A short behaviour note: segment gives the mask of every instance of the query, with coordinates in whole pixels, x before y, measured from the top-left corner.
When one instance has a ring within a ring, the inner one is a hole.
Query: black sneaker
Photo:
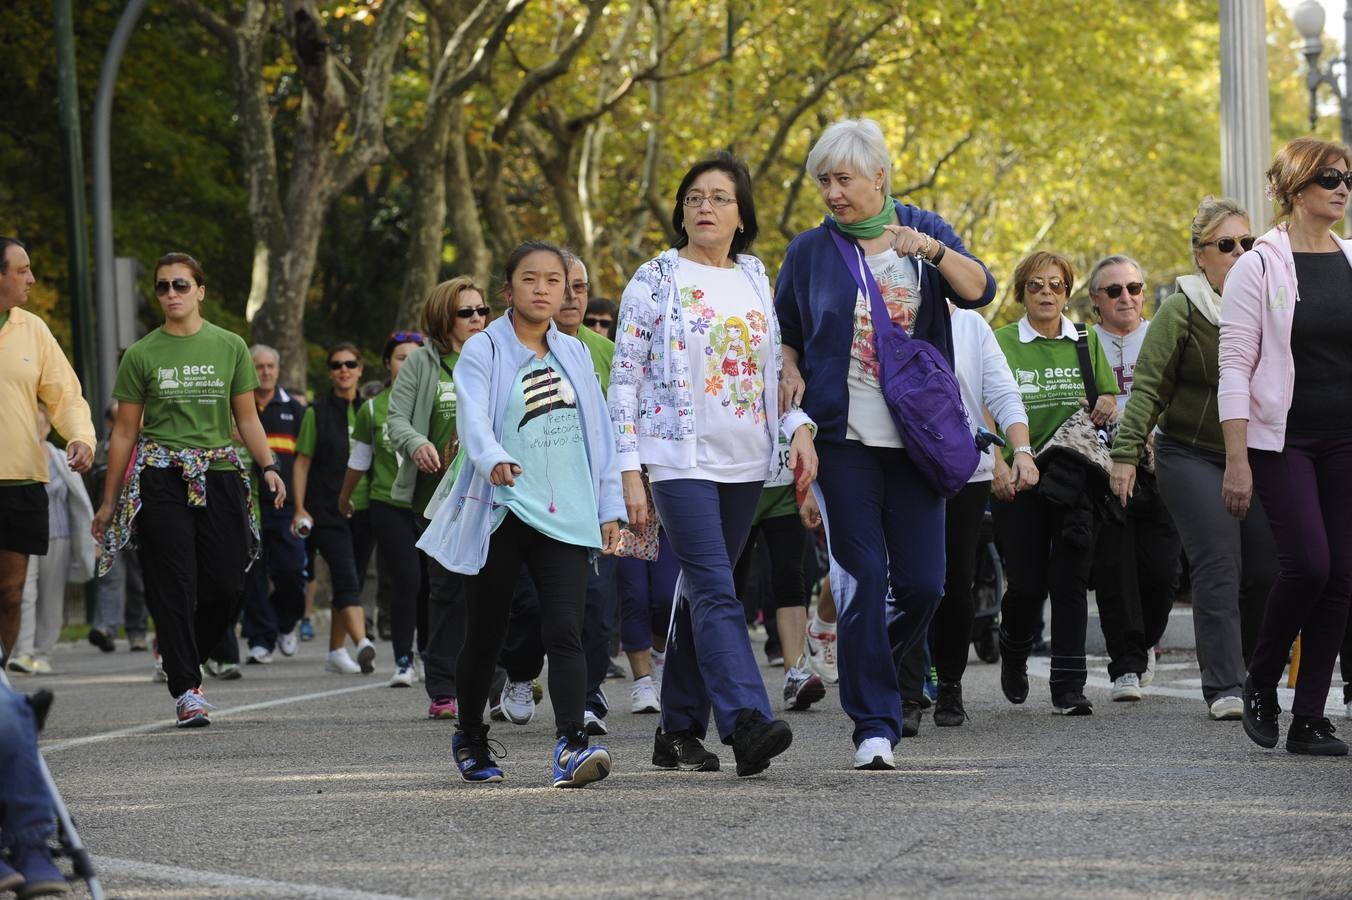
[[[949,682],[939,681],[937,685],[937,694],[933,714],[934,725],[940,727],[951,727],[963,725],[967,718],[963,704],[961,682]]]
[[[1068,716],[1091,716],[1093,712],[1092,704],[1084,695],[1082,689],[1071,689],[1054,695],[1052,699],[1053,705],[1060,714]]]
[[[115,651],[115,647],[113,639],[107,632],[100,628],[90,628],[88,636],[89,643],[105,653],[110,653]]]
[[[666,769],[678,769],[683,771],[717,772],[720,768],[720,761],[718,756],[704,747],[700,740],[687,730],[664,734],[659,726],[656,733],[652,761],[655,766]]]
[[[1006,651],[1001,657],[1000,664],[1001,668],[1000,677],[1002,691],[1010,702],[1017,705],[1026,702],[1029,690],[1029,683],[1027,673],[1027,658],[1013,657]]]
[[[1245,733],[1256,743],[1265,748],[1273,748],[1277,745],[1279,737],[1279,717],[1281,710],[1278,700],[1276,688],[1259,689],[1253,686],[1251,679],[1246,679],[1243,688],[1243,706],[1242,723]]]
[[[915,737],[919,734],[922,711],[921,702],[914,700],[902,700],[902,737]]]
[[[1334,756],[1344,756],[1348,754],[1347,744],[1333,736],[1336,729],[1327,718],[1317,717],[1295,716],[1286,741],[1286,748],[1288,752],[1296,754]]]
[[[792,742],[792,731],[787,723],[780,719],[768,720],[757,710],[745,709],[739,714],[732,741],[738,777],[757,774],[768,768],[771,759],[786,750]]]

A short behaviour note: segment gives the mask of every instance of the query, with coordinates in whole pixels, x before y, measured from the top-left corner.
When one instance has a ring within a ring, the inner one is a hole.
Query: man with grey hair
[[[304,541],[293,534],[290,525],[295,512],[290,496],[296,443],[304,413],[304,407],[279,384],[280,356],[275,348],[256,343],[250,350],[259,382],[254,394],[260,420],[287,491],[287,501],[276,510],[270,502],[260,503],[262,550],[260,562],[251,568],[246,586],[242,618],[242,633],[249,645],[248,664],[272,663],[273,651],[279,647],[285,656],[294,655],[297,645],[296,627],[304,613],[307,563]],[[234,674],[227,666],[222,673],[227,677]]]
[[[1105,521],[1100,528],[1094,553],[1093,576],[1100,621],[1110,659],[1107,671],[1113,682],[1111,697],[1114,701],[1139,701],[1154,675],[1154,648],[1164,634],[1177,589],[1181,540],[1157,489],[1153,472],[1139,467],[1135,493],[1125,508],[1122,521]],[[1142,315],[1146,284],[1140,266],[1130,257],[1114,253],[1098,261],[1089,274],[1088,287],[1097,323],[1093,327],[1118,381],[1118,414],[1125,408],[1133,383],[1133,374],[1150,322]]]

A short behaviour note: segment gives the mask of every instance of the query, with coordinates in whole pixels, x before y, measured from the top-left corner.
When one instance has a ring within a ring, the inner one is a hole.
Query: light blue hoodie
[[[515,462],[501,444],[506,409],[521,368],[536,354],[516,337],[511,311],[466,341],[455,369],[459,439],[466,458],[445,501],[439,505],[417,545],[451,572],[470,575],[478,573],[486,560],[493,519],[495,487],[487,480],[495,465]],[[614,433],[588,348],[578,340],[563,333],[551,322],[545,339],[577,393],[577,407],[593,481],[593,492],[598,501],[598,523],[627,520],[616,456]]]

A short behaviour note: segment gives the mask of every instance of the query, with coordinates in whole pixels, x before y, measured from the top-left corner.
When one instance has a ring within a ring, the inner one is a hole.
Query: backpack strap
[[[1076,322],[1075,326],[1077,335],[1075,343],[1080,365],[1082,381],[1085,390],[1089,408],[1092,410],[1096,403],[1099,396],[1099,391],[1097,387],[1088,346],[1088,330],[1086,324]]]

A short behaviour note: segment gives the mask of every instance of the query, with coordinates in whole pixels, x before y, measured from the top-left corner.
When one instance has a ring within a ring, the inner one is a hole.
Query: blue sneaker
[[[315,638],[315,633],[309,617],[302,619],[299,626],[299,640],[306,642],[311,641]]]
[[[504,778],[504,774],[494,761],[494,753],[487,738],[488,728],[484,726],[468,726],[463,728],[458,726],[452,738],[453,758],[464,781],[472,783],[486,783],[501,782]],[[499,751],[498,756],[506,755]]]
[[[553,764],[553,783],[556,788],[577,788],[602,779],[608,775],[612,764],[607,748],[598,745],[586,746],[571,746],[568,737],[560,737],[556,747]]]
[[[23,877],[23,887],[16,891],[16,895],[23,898],[62,894],[66,893],[68,889],[66,878],[53,861],[49,848],[45,844],[22,846],[12,850],[12,859],[14,866]]]

